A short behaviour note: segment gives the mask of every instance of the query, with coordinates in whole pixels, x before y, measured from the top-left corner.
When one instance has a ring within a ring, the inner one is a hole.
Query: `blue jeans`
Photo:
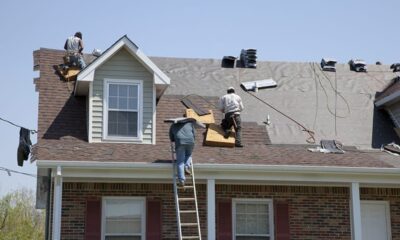
[[[192,163],[192,154],[194,146],[195,145],[178,145],[175,150],[176,152],[176,160],[178,179],[180,181],[185,181],[185,177],[184,170],[185,167],[190,167]]]

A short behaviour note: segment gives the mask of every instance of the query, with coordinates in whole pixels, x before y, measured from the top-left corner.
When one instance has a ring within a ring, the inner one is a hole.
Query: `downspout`
[[[45,228],[45,240],[49,240],[49,233],[50,227],[49,229],[50,217],[50,211],[51,191],[51,170],[49,167],[47,176],[48,178],[48,190],[46,206],[46,211]]]

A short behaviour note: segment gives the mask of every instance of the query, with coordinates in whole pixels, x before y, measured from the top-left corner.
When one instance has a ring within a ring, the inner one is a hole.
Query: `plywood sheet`
[[[204,124],[211,124],[215,123],[214,115],[212,110],[207,110],[211,113],[206,115],[200,116],[192,109],[186,109],[186,117],[189,118],[193,118],[200,122]]]
[[[216,124],[210,124],[208,128],[205,141],[205,145],[209,146],[222,147],[234,147],[235,143],[235,138],[233,133],[228,137],[230,138],[224,138],[224,132],[220,126]]]

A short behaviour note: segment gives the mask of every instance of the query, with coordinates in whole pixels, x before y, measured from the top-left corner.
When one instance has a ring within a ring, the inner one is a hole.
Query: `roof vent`
[[[399,72],[400,70],[400,63],[395,63],[391,65],[390,68],[391,69],[393,69],[393,72]]]
[[[255,49],[242,49],[241,51],[240,58],[240,62],[241,60],[242,67],[247,68],[256,68],[257,62],[257,55],[256,57],[257,50]]]
[[[102,54],[101,50],[99,49],[94,49],[92,53],[93,56],[98,57]]]
[[[353,59],[349,61],[350,69],[351,70],[357,72],[367,72],[367,67],[365,61],[364,61],[360,59],[353,60]]]
[[[327,71],[336,72],[335,64],[338,62],[334,59],[332,58],[322,58],[321,63],[321,67],[323,71]]]
[[[228,68],[234,68],[236,60],[236,57],[232,56],[224,56],[222,60],[221,67]]]

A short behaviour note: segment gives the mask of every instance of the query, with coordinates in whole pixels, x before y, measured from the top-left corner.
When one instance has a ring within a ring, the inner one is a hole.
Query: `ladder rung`
[[[192,198],[178,198],[179,201],[193,201],[196,199]]]
[[[195,223],[181,223],[181,226],[196,226],[199,224]]]
[[[196,210],[181,210],[180,213],[187,214],[196,213]]]
[[[197,236],[182,236],[182,239],[201,239]]]

